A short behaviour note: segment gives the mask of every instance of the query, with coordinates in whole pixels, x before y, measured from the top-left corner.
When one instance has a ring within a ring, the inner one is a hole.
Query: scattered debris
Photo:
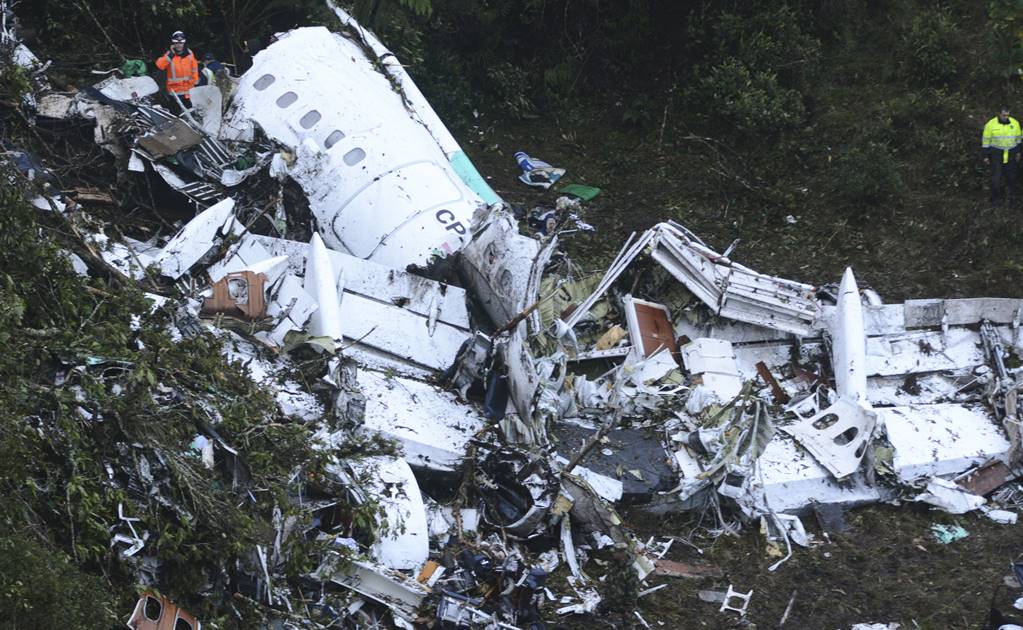
[[[752,589],[746,593],[733,590],[732,584],[730,584],[720,607],[720,612],[729,611],[736,612],[741,616],[745,616],[747,610],[753,593]],[[738,600],[742,603],[737,606],[732,603],[734,600]]]
[[[932,524],[931,529],[933,535],[936,541],[946,545],[969,536],[969,532],[960,526],[954,525]]]
[[[529,186],[538,187],[542,188],[546,190],[559,180],[566,173],[565,169],[552,167],[551,165],[545,162],[531,157],[523,152],[517,152],[514,156],[522,172],[518,179]]]
[[[816,543],[795,514],[812,510],[825,534],[846,531],[845,508],[909,495],[954,515],[977,509],[998,522],[1015,523],[1020,500],[1006,490],[1020,472],[1020,369],[1005,359],[1023,354],[1019,331],[1021,300],[917,300],[891,305],[860,289],[850,268],[835,291],[754,271],[712,248],[683,226],[670,221],[628,238],[604,274],[582,275],[558,249],[564,226],[600,189],[570,184],[556,207],[536,210],[531,237],[474,168],[390,51],[333,3],[345,33],[310,26],[279,34],[231,89],[196,93],[196,111],[177,117],[152,102],[156,89],[149,77],[107,78],[81,93],[40,93],[38,115],[56,120],[86,117],[95,124],[96,142],[122,160],[127,178],[155,172],[198,211],[185,225],[139,239],[107,236],[76,204],[116,205],[116,192],[80,188],[63,200],[53,186],[40,186],[39,206],[82,227],[80,250],[66,252],[79,274],[91,274],[100,262],[153,294],[175,340],[207,335],[268,394],[283,427],[307,429],[324,465],[292,470],[268,517],[267,537],[231,570],[240,595],[283,619],[294,613],[292,602],[311,602],[332,621],[389,617],[399,627],[436,623],[449,627],[542,628],[544,616],[616,611],[651,627],[636,606],[639,599],[669,586],[642,584],[648,576],[720,580],[722,568],[667,559],[668,546],[637,541],[615,510],[629,504],[659,514],[704,508],[716,536],[759,521],[778,569],[799,547]],[[122,444],[132,468],[108,468],[127,497],[104,538],[149,589],[160,586],[158,525],[136,516],[144,502],[157,501],[184,523],[197,516],[167,497],[172,478],[229,486],[254,505],[259,501],[245,442],[225,430],[234,421],[213,405],[189,400],[187,441],[174,452]],[[200,628],[199,622],[163,597],[146,591],[128,621],[131,628]],[[566,171],[517,152],[524,184],[549,189]],[[289,540],[320,544],[316,571],[290,575]],[[745,617],[752,596],[730,586],[726,593],[700,590],[700,598]],[[31,182],[51,179],[35,156],[6,147],[9,161]],[[132,374],[170,407],[185,404],[164,375]],[[932,525],[935,540],[947,545],[968,535],[961,526]],[[99,357],[63,371],[132,370]],[[548,577],[564,562],[565,587],[548,585]],[[74,412],[89,422],[103,422],[81,403]],[[857,624],[857,628],[898,628],[898,624]]]

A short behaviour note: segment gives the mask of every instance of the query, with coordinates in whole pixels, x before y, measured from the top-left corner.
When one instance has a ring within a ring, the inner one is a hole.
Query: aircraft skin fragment
[[[292,30],[255,57],[253,65],[241,78],[224,126],[228,129],[242,129],[252,120],[273,140],[289,148],[298,157],[287,173],[304,189],[326,247],[402,269],[410,265],[426,265],[432,257],[452,254],[468,241],[472,214],[486,203],[457,175],[434,134],[407,110],[405,101],[357,42],[319,26]]]

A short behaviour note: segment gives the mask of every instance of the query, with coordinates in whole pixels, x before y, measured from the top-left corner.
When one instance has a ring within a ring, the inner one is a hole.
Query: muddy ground
[[[599,186],[604,192],[586,207],[583,217],[597,232],[569,237],[564,244],[576,260],[597,269],[610,260],[631,231],[640,231],[661,220],[673,219],[686,225],[719,251],[741,238],[732,258],[758,270],[814,284],[837,282],[844,267],[851,264],[862,284],[876,289],[889,302],[925,297],[1022,296],[1018,261],[1023,250],[1017,235],[1022,209],[987,204],[984,175],[977,173],[966,190],[914,195],[894,206],[854,217],[829,211],[827,196],[809,190],[787,207],[764,201],[758,192],[706,177],[707,159],[689,139],[665,145],[658,130],[616,129],[597,114],[586,127],[567,129],[556,122],[482,123],[458,134],[467,151],[498,193],[511,203],[529,209],[541,203],[553,204],[556,194],[532,189],[518,182],[513,152],[522,150],[568,170],[564,181]],[[1023,525],[1005,526],[978,515],[954,516],[919,505],[861,507],[847,513],[849,531],[824,537],[812,515],[803,521],[817,539],[810,549],[797,548],[789,561],[772,573],[767,568],[775,562],[755,524],[739,536],[709,537],[692,516],[651,517],[634,510],[623,515],[640,536],[689,536],[702,553],[682,543],[673,544],[668,557],[682,562],[714,564],[724,571],[723,579],[649,578],[648,584],[668,586],[640,600],[639,613],[652,628],[738,628],[846,629],[859,622],[900,622],[903,628],[944,629],[983,628],[994,595],[1005,606],[1008,590],[995,591],[1009,572],[1009,563],[1023,554]],[[745,620],[697,598],[699,589],[724,590],[729,586],[755,592]],[[642,627],[637,617],[606,615],[562,620],[564,627]],[[938,544],[929,530],[933,523],[960,524],[971,536],[950,545]],[[608,568],[592,561],[587,569],[591,575],[602,576]],[[785,625],[779,624],[791,599],[792,603]],[[668,138],[686,135],[669,127]],[[789,185],[801,189],[798,179]]]

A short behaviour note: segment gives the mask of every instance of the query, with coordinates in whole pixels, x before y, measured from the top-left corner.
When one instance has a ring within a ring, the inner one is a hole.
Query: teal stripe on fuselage
[[[502,200],[490,186],[489,186],[468,157],[463,151],[459,151],[451,156],[450,162],[454,170],[466,185],[483,199],[487,205],[492,205]]]

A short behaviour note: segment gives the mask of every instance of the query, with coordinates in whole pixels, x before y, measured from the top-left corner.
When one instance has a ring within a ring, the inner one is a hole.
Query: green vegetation
[[[322,468],[329,454],[313,449],[312,428],[281,414],[271,394],[253,383],[242,366],[224,360],[221,339],[199,329],[175,340],[167,330],[177,316],[154,308],[138,287],[123,282],[86,279],[73,273],[57,239],[74,227],[47,215],[40,220],[24,199],[17,175],[5,171],[0,181],[0,333],[4,346],[0,359],[0,519],[8,535],[0,540],[0,625],[10,628],[101,627],[130,612],[139,566],[118,556],[125,546],[111,546],[113,534],[131,534],[118,512],[135,519],[139,533],[147,531],[146,549],[160,560],[161,589],[208,620],[226,620],[232,601],[228,570],[247,560],[257,544],[273,548],[273,513],[302,522],[309,517],[291,498],[300,484],[329,485]],[[284,553],[291,577],[310,571],[321,556],[301,535],[286,539]],[[215,467],[208,470],[190,444],[196,435],[214,433],[240,453],[236,458],[218,446]],[[352,516],[356,522],[371,523],[374,506],[367,505]],[[75,606],[55,606],[57,599],[75,601]]]

